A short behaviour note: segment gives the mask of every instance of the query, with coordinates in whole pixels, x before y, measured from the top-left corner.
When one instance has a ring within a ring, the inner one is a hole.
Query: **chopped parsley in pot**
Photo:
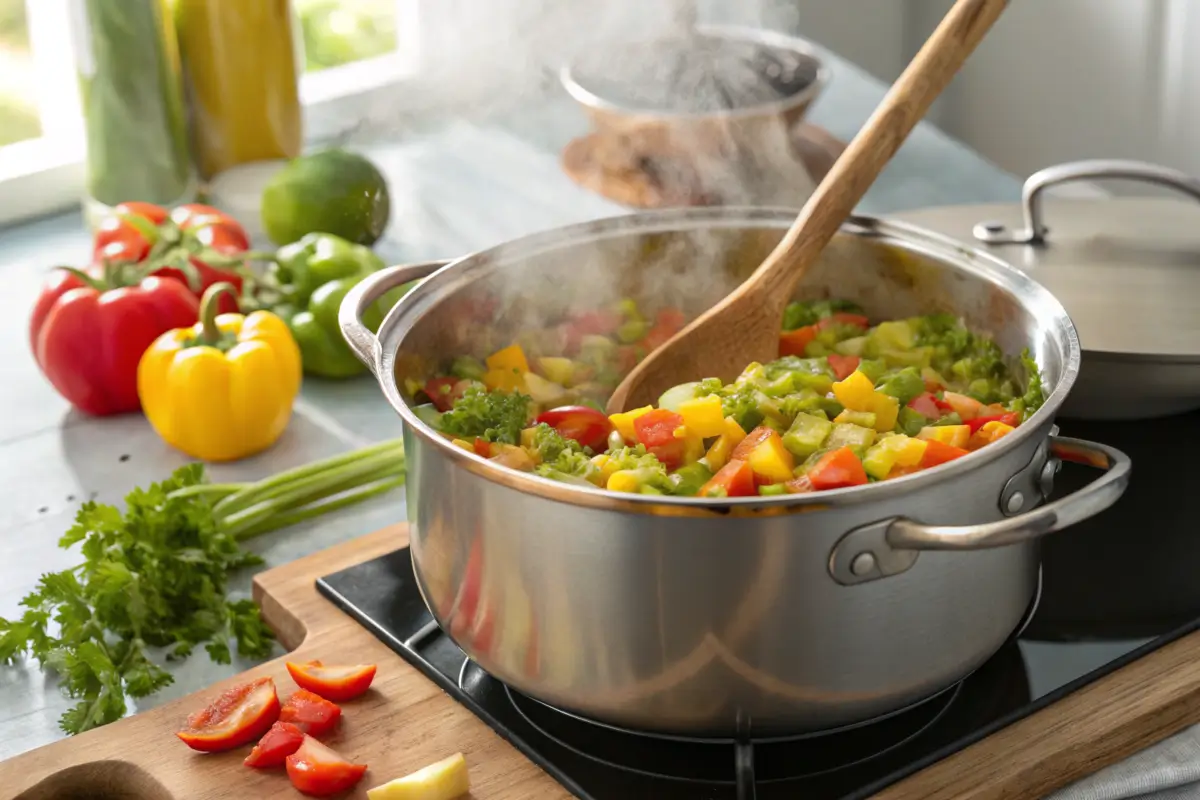
[[[629,493],[708,497],[771,496],[827,490],[898,478],[962,457],[1011,433],[1044,403],[1041,377],[1028,352],[1009,360],[992,339],[970,332],[955,316],[940,314],[874,322],[848,300],[793,303],[786,309],[777,360],[749,364],[734,382],[705,377],[670,389],[654,405],[605,416],[602,402],[635,363],[681,328],[686,318],[672,308],[647,317],[628,299],[610,312],[587,312],[568,317],[529,351],[515,342],[481,360],[462,354],[426,383],[405,388],[423,402],[415,407],[418,417],[462,448],[506,466],[553,479]]]

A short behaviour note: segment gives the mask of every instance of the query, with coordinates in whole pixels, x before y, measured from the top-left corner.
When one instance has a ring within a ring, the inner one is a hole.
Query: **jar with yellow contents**
[[[300,154],[302,143],[302,115],[298,87],[297,51],[291,0],[173,0],[175,22],[183,64],[195,159],[200,176],[206,180],[223,171],[242,164],[292,158]]]

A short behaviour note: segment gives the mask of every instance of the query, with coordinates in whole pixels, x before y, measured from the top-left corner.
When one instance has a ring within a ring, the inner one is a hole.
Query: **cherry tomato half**
[[[607,440],[614,427],[606,415],[595,409],[585,406],[565,406],[546,411],[537,417],[536,422],[540,424],[544,423],[555,429],[561,436],[574,440],[584,447],[590,448],[596,452],[602,452],[606,447]]]

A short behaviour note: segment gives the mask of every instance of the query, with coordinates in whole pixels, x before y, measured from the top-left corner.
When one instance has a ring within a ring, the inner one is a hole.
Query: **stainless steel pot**
[[[955,462],[894,481],[809,495],[721,500],[620,495],[511,471],[453,446],[414,416],[400,388],[450,354],[487,351],[555,306],[601,307],[622,294],[677,305],[692,314],[708,306],[757,266],[795,217],[790,210],[718,208],[659,211],[577,225],[528,237],[451,263],[394,267],[359,284],[342,303],[341,322],[346,339],[377,376],[384,395],[402,418],[410,469],[407,493],[414,571],[433,615],[472,659],[513,688],[553,705],[612,724],[640,729],[703,735],[829,729],[884,715],[933,695],[968,674],[998,649],[1028,611],[1038,578],[1038,538],[1099,512],[1119,499],[1129,479],[1130,460],[1112,447],[1054,437],[1054,416],[1075,380],[1080,355],[1076,334],[1063,308],[1044,288],[992,257],[911,226],[864,218],[850,220],[806,281],[800,295],[853,297],[875,318],[952,309],[1014,353],[1028,346],[1045,372],[1047,404],[1013,435]],[[1040,507],[1060,457],[1086,458],[1107,471],[1081,491]],[[360,310],[395,286],[423,278],[372,334],[360,323]],[[489,296],[501,300],[490,327],[462,318],[474,299]]]

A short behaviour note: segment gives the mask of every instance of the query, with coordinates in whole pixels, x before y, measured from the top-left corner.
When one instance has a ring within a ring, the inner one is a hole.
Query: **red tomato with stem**
[[[154,204],[136,202],[120,203],[102,220],[93,237],[93,259],[97,261],[108,260],[124,260],[137,262],[144,258],[157,238],[157,228],[167,220],[167,210]]]
[[[176,734],[182,741],[194,750],[209,752],[225,751],[248,743],[261,737],[279,718],[281,709],[272,678],[265,677],[231,688],[206,708],[189,716],[186,728]]]
[[[563,437],[574,440],[584,447],[590,448],[595,452],[601,452],[606,449],[608,438],[613,429],[612,423],[604,413],[588,406],[565,406],[543,412],[534,421],[539,424],[545,424],[553,428]]]

